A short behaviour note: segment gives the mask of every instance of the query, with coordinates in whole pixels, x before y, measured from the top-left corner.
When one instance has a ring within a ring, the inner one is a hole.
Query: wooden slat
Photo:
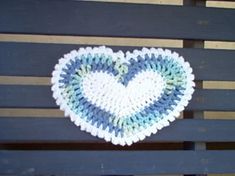
[[[231,89],[235,90],[235,81],[203,81],[203,88],[208,89]]]
[[[235,161],[235,151],[230,151],[0,151],[0,173],[5,174],[30,175],[83,175],[87,174],[112,175],[123,175],[146,174],[196,174],[219,173],[234,173],[235,169],[234,165]]]
[[[204,115],[206,119],[226,119],[235,120],[235,112],[226,112],[222,111],[224,112],[214,111],[204,111]]]
[[[82,131],[75,125],[71,122],[69,118],[36,118],[24,117],[20,118],[4,117],[0,117],[0,143],[21,142],[64,142],[105,142],[102,140],[94,137],[89,134]],[[192,141],[222,142],[231,142],[235,141],[235,124],[235,120],[210,120],[188,119],[178,119],[174,122],[172,122],[170,126],[162,129],[156,134],[150,137],[146,138],[143,142],[169,142]]]
[[[183,0],[163,0],[165,1],[159,0],[89,0],[92,1],[107,2],[117,2],[121,3],[119,2],[124,3],[133,3],[148,4],[159,4],[174,5],[183,5]]]
[[[24,86],[20,85],[21,86],[15,85],[0,85],[0,107],[5,108],[57,108],[55,101],[52,97],[52,91],[50,90],[50,86],[34,86],[28,85]],[[190,102],[186,109],[187,110],[203,110],[214,111],[212,110],[219,111],[230,111],[235,110],[235,102],[234,104],[235,96],[235,90],[226,90],[196,89],[193,95],[193,99]]]
[[[231,50],[235,50],[235,42],[231,42],[217,41],[205,41],[204,46],[204,48],[208,49],[212,48],[213,49],[224,49]]]
[[[52,84],[50,82],[50,77],[34,77],[26,76],[28,77],[24,76],[0,76],[0,84],[9,85],[48,85]]]
[[[215,0],[210,0],[206,2],[206,6],[209,7],[225,8],[231,8],[235,9],[235,2],[231,0],[225,0],[221,1]]]
[[[20,117],[18,118],[25,117],[35,117],[33,118],[40,117],[46,117],[44,118],[50,117],[54,117],[59,118],[57,117],[64,118],[64,112],[58,109],[51,109],[45,108],[47,109],[33,108],[0,108],[0,117]]]
[[[188,39],[228,40],[235,40],[235,32],[234,34],[235,23],[234,19],[235,15],[235,10],[224,9],[189,7],[150,5],[137,4],[117,3],[91,2],[67,1],[40,1],[28,0],[23,3],[16,0],[11,1],[2,1],[0,5],[0,20],[1,24],[0,29],[0,33],[14,33],[47,34],[56,34],[98,36],[143,37],[175,38]]]
[[[55,64],[57,63],[60,57],[74,49],[84,46],[84,45],[53,44],[14,43],[0,42],[0,75],[10,76],[44,76],[42,77],[50,76]],[[190,63],[193,69],[195,76],[197,80],[225,80],[230,81],[235,80],[235,71],[234,67],[235,63],[234,54],[235,56],[235,51],[221,50],[190,49],[186,49],[172,48],[171,50],[178,52],[180,55],[184,56],[186,60]],[[126,51],[128,50],[132,51],[136,47],[124,47],[112,46],[113,50],[116,51],[121,50]]]
[[[128,46],[145,47],[149,46],[162,47],[171,47],[182,48],[183,44],[183,41],[179,39],[174,39],[146,38],[134,37],[136,38],[126,37],[103,37],[91,36],[87,36],[55,35],[46,35],[24,34],[6,34],[0,33],[0,41],[9,42],[15,42],[36,43],[47,43],[66,44],[70,44],[91,45],[105,45],[124,46]]]

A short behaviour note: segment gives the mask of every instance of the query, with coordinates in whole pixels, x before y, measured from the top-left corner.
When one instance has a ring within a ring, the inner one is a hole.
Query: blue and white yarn
[[[122,51],[115,53],[109,48],[102,46],[93,48],[89,47],[71,51],[69,54],[64,55],[55,66],[51,79],[52,85],[53,96],[56,100],[57,105],[65,112],[65,116],[69,116],[73,122],[83,130],[113,143],[113,144],[128,145],[142,140],[147,136],[154,134],[159,130],[166,126],[171,122],[175,120],[188,104],[194,90],[194,76],[191,68],[188,62],[185,62],[183,57],[174,52],[167,50],[151,48],[149,49],[145,48],[124,54]]]

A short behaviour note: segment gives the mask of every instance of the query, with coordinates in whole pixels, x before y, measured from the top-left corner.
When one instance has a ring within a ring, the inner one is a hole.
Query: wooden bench
[[[235,81],[235,50],[203,49],[204,40],[235,41],[235,10],[200,7],[194,5],[206,3],[201,1],[187,1],[184,6],[172,6],[145,4],[137,4],[119,3],[49,0],[42,1],[36,0],[12,1],[0,1],[0,34],[21,34],[42,35],[46,37],[55,36],[89,36],[135,38],[155,38],[184,40],[184,48],[169,48],[178,52],[188,60],[193,68],[197,84],[197,88],[189,105],[184,113],[184,118],[176,120],[170,126],[163,129],[158,133],[141,142],[128,147],[114,146],[79,130],[68,118],[54,117],[21,117],[7,116],[2,113],[0,119],[0,175],[130,175],[153,174],[210,174],[235,173],[235,120],[217,119],[206,119],[203,115],[203,111],[235,111],[235,91],[223,89],[204,89],[201,85],[203,81]],[[33,77],[50,77],[54,66],[62,55],[72,50],[87,45],[73,44],[45,43],[42,41],[37,43],[24,42],[0,41],[0,74],[2,78],[14,76],[28,78]],[[58,109],[53,99],[49,84],[45,85],[37,85],[15,84],[0,84],[0,113],[4,110],[25,109],[31,108],[36,109]],[[124,51],[136,48],[132,46],[110,46],[116,51],[120,49]],[[217,144],[223,145],[227,143],[226,147],[219,148]],[[215,147],[210,148],[210,144]]]

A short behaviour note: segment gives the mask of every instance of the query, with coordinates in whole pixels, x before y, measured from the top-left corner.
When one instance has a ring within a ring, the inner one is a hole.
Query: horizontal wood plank
[[[146,174],[197,174],[220,173],[234,173],[235,169],[234,165],[235,161],[235,151],[230,151],[0,151],[0,174],[31,175],[83,175],[87,174],[112,175],[123,175]]]
[[[46,77],[51,76],[51,72],[53,71],[55,65],[60,57],[74,49],[78,49],[80,47],[84,47],[84,45],[54,44],[18,43],[4,42],[0,42],[0,75],[11,76],[42,76]],[[176,51],[181,55],[191,64],[196,80],[224,80],[231,81],[235,80],[235,71],[234,67],[235,63],[234,54],[235,56],[235,51],[221,50],[213,50],[181,48],[171,48],[172,51]],[[136,47],[126,47],[110,46],[114,51],[123,50],[124,52],[128,50],[132,51]]]
[[[15,0],[10,1],[2,1],[0,5],[0,20],[1,24],[0,29],[0,33],[14,33],[37,34],[77,35],[94,36],[144,37],[190,39],[222,40],[235,41],[235,35],[234,31],[235,25],[234,16],[235,18],[235,11],[230,9],[222,9],[199,7],[192,7],[138,4],[118,3],[97,2],[65,1],[50,1],[28,0],[23,2]]]
[[[5,117],[0,117],[0,143],[22,142],[90,142],[104,142],[103,140],[96,138],[85,132],[81,131],[79,127],[72,123],[69,118],[44,118],[36,117],[38,118],[23,117],[19,118]],[[231,142],[235,141],[235,120],[210,120],[188,119],[177,119],[176,121],[172,122],[170,126],[166,127],[161,130],[156,134],[146,138],[143,142],[170,142],[193,141],[218,142]]]
[[[55,103],[55,101],[52,96],[51,86],[45,86],[23,85],[0,85],[0,107],[3,108],[55,108],[59,107]],[[212,110],[219,111],[231,111],[235,110],[235,90],[224,90],[202,89],[196,89],[193,95],[193,97],[189,104],[186,108],[186,110],[203,110],[214,111]]]
[[[134,37],[136,38],[130,37],[112,37],[94,36],[90,36],[58,35],[46,35],[24,34],[8,34],[0,33],[0,41],[3,42],[15,42],[36,43],[45,43],[66,44],[70,44],[91,45],[104,45],[125,46],[132,46],[141,47],[145,46],[166,47],[171,47],[182,48],[183,46],[183,40],[181,39],[174,39],[146,38]],[[225,42],[228,43],[235,43],[233,42]]]

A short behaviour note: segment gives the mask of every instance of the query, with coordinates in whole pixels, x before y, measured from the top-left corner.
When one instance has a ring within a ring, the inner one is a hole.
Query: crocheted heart
[[[142,140],[147,136],[154,134],[159,130],[166,126],[175,119],[188,103],[191,98],[194,91],[194,76],[189,63],[184,61],[183,57],[174,52],[167,50],[151,48],[151,49],[144,48],[141,50],[136,50],[132,53],[128,52],[125,54],[121,51],[115,53],[109,48],[102,46],[91,48],[92,47],[81,48],[77,51],[72,51],[60,59],[53,72],[51,81],[52,85],[53,96],[60,107],[60,109],[65,111],[65,116],[70,116],[71,120],[83,130],[113,143],[113,144],[130,145],[135,142]]]

